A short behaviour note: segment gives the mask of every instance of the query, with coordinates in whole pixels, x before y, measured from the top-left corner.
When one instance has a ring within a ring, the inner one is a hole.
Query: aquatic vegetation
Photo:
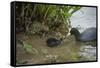
[[[15,35],[17,36],[16,38],[20,40],[21,39],[25,41],[19,41],[15,42],[19,44],[17,44],[17,64],[39,64],[50,63],[73,62],[80,61],[85,59],[86,60],[91,59],[91,57],[89,58],[85,57],[81,56],[85,52],[87,52],[84,50],[88,48],[79,49],[81,48],[81,46],[80,41],[76,41],[74,36],[67,36],[67,35],[70,31],[71,25],[70,18],[72,15],[74,13],[80,9],[82,7],[78,6],[69,6],[61,5],[63,6],[57,5],[58,6],[54,5],[38,4],[32,4],[20,3],[22,4],[17,4],[16,9],[16,31],[18,31],[19,32]],[[91,44],[95,46],[93,47],[96,47],[96,40],[95,42]],[[90,42],[86,42],[85,46],[86,45],[87,47],[89,43],[90,45]],[[91,53],[86,53],[86,55],[90,54]],[[78,28],[76,29],[81,29],[79,28]],[[92,39],[94,39],[93,36]],[[95,60],[94,57],[93,59]],[[88,39],[90,39],[89,37]],[[80,54],[81,52],[81,55]]]
[[[46,55],[44,59],[45,62],[50,63],[54,63],[59,62],[59,56],[58,55],[54,55],[48,54],[50,55]]]
[[[48,51],[47,49],[46,49],[41,49],[41,53],[45,55],[50,53]]]
[[[54,32],[52,31],[59,32],[63,35],[61,36],[65,36],[69,31],[70,24],[70,20],[69,20],[73,13],[74,13],[80,9],[82,7],[78,6],[66,6],[62,5],[62,6],[57,5],[59,6],[54,5],[38,4],[27,4],[23,3],[19,4],[17,2],[16,7],[16,12],[17,10],[16,15],[16,25],[17,23],[16,27],[17,31],[16,29],[17,32],[21,30],[19,29],[23,29],[21,31],[28,33],[34,33],[32,34],[37,33],[44,34],[45,32],[45,35],[47,31],[49,35],[50,33]],[[35,24],[38,23],[38,25],[33,26],[31,25]],[[36,28],[40,27],[39,28],[39,29]],[[47,28],[42,28],[45,27]],[[41,32],[42,31],[44,32]]]
[[[37,49],[32,47],[33,46],[25,42],[23,42],[23,47],[25,50],[27,52],[31,54],[38,54],[38,50]]]

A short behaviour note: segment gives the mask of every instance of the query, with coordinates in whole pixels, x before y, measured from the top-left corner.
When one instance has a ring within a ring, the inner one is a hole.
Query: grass
[[[30,30],[31,28],[33,32],[36,33],[37,33],[36,31],[38,31],[38,32],[44,31],[44,33],[47,28],[49,29],[48,30],[47,32],[56,31],[60,32],[61,34],[62,32],[59,31],[64,30],[65,30],[64,33],[66,30],[66,34],[68,33],[70,25],[70,18],[72,15],[74,13],[80,9],[82,7],[78,6],[72,6],[58,5],[54,5],[38,4],[29,4],[21,3],[17,3],[16,6],[16,28],[18,28],[20,32],[21,27],[22,28],[24,29],[21,31],[30,32],[32,31]],[[42,26],[46,27],[44,26],[48,27],[46,28],[45,29],[41,28],[41,31],[39,31],[38,30],[37,27],[39,26],[31,26],[33,23],[33,25],[38,22],[41,26],[42,27]],[[35,30],[32,29],[33,27]],[[63,29],[61,28],[64,27]]]

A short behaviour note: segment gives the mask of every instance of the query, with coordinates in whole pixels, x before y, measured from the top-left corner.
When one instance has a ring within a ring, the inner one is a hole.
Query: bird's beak
[[[67,35],[68,36],[72,35],[71,34],[70,31]]]

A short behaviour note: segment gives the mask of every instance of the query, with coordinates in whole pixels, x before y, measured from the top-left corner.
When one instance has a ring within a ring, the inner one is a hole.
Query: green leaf
[[[29,44],[25,42],[24,43],[23,49],[24,48],[26,52],[33,54],[37,54],[38,53],[37,49],[33,48],[32,45]]]

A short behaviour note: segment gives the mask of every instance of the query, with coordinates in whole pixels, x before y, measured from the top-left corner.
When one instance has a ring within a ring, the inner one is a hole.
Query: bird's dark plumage
[[[46,44],[47,42],[47,46],[51,47],[55,47],[61,44],[61,40],[57,40],[56,38],[49,38],[48,40],[47,38]]]
[[[76,39],[80,41],[89,41],[96,40],[96,28],[89,28],[84,31],[81,33],[75,28],[72,28],[70,32],[71,34],[75,35]]]

